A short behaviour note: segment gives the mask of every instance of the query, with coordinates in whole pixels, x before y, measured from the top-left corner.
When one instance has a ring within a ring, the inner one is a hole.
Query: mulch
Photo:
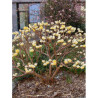
[[[52,84],[51,85],[47,84],[43,84],[39,79],[40,78],[33,77],[35,78],[26,79],[22,81],[19,81],[16,87],[13,91],[13,98],[84,98],[85,96],[85,74],[83,73],[79,75],[78,74],[74,74],[70,72],[62,71],[63,72],[59,72],[57,76],[55,78],[56,81]]]

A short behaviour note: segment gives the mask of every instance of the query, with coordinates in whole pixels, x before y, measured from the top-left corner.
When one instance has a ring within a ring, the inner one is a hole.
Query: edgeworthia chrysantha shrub
[[[85,70],[85,46],[86,48],[85,41],[85,33],[82,34],[83,31],[78,28],[78,32],[75,32],[76,28],[71,26],[67,26],[66,27],[65,22],[61,22],[60,20],[58,21],[53,22],[49,23],[47,22],[35,23],[33,26],[29,25],[28,27],[24,27],[24,29],[23,30],[19,30],[19,32],[13,32],[14,37],[13,40],[13,44],[12,48],[13,54],[12,52],[13,64],[13,68],[18,70],[19,71],[13,74],[13,79],[18,78],[16,77],[21,77],[25,75],[30,74],[34,75],[38,77],[45,82],[46,80],[48,81],[52,81],[57,73],[61,67],[65,67],[69,69],[73,69],[75,70],[79,69],[81,70]],[[43,67],[48,69],[48,73],[49,75],[44,76],[39,73],[38,70],[40,71]],[[74,56],[72,55],[73,56],[70,55],[74,53]],[[36,34],[37,38],[33,36],[35,36]]]

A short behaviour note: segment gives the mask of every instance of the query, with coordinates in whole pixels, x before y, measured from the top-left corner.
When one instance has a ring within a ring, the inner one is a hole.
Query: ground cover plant
[[[19,32],[13,32],[14,37],[12,43],[13,44],[12,49],[12,58],[13,68],[15,73],[13,75],[13,79],[27,75],[31,75],[35,76],[39,78],[45,83],[52,83],[54,80],[54,78],[57,74],[60,69],[61,68],[63,67],[69,69],[67,70],[72,70],[75,72],[85,72],[85,66],[86,68],[85,59],[85,46],[86,48],[85,41],[85,36],[86,36],[81,29],[77,28],[78,32],[77,32],[75,27],[70,26],[66,26],[65,22],[63,22],[59,20],[60,21],[50,22],[52,23],[45,22],[35,23],[33,26],[29,25],[28,27],[24,27],[24,29],[23,30],[19,30]],[[42,74],[45,73],[45,75]],[[36,38],[35,36],[36,34]]]

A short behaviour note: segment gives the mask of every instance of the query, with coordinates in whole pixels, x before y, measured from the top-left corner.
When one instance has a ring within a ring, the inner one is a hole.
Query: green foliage
[[[71,83],[72,81],[72,80],[71,76],[67,75],[66,77],[66,81],[67,83]]]

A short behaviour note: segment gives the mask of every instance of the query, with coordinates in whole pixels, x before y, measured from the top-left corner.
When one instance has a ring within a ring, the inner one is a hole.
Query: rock
[[[48,85],[47,84],[48,88],[52,86]]]
[[[56,97],[61,96],[63,94],[60,92],[54,92],[53,98]]]

